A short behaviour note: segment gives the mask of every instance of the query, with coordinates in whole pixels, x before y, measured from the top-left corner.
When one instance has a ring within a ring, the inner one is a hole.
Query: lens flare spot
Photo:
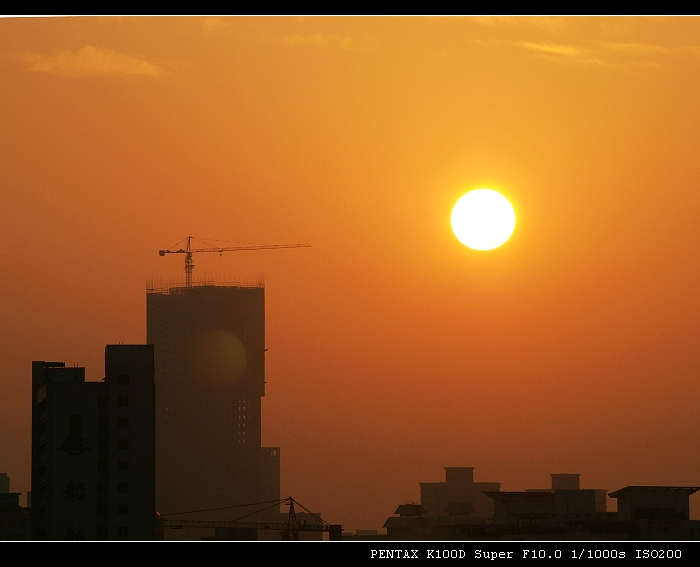
[[[240,339],[232,332],[220,329],[202,332],[194,341],[195,356],[198,363],[200,374],[213,384],[231,384],[236,382],[245,371],[247,359],[245,347]]]

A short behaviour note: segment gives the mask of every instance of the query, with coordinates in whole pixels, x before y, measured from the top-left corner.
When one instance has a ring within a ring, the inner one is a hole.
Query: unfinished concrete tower
[[[156,507],[162,514],[244,505],[279,499],[279,447],[261,447],[261,399],[265,392],[265,304],[263,283],[243,285],[194,285],[190,287],[149,288],[147,295],[147,340],[155,349],[156,413]],[[245,507],[226,511],[206,513],[206,518],[233,519],[246,513]]]

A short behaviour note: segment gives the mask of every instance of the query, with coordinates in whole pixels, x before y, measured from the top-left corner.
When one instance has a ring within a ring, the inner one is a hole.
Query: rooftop
[[[156,279],[151,279],[147,281],[146,289],[148,294],[177,294],[186,293],[188,289],[196,288],[211,287],[258,288],[265,288],[264,278],[261,274],[255,277],[243,277],[235,278],[216,276],[207,276],[206,273],[202,280],[192,282],[189,288],[184,280],[172,278],[166,280],[162,278]]]
[[[686,492],[689,496],[700,490],[700,487],[688,486],[628,486],[613,492],[609,492],[609,496],[613,498],[617,498],[621,495],[632,492],[668,491],[682,492]]]

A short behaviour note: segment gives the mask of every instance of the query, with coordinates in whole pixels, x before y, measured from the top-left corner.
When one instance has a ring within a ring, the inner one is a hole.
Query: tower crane
[[[173,253],[178,254],[185,254],[184,264],[186,279],[186,287],[192,287],[192,274],[194,267],[192,256],[193,253],[206,252],[216,252],[221,253],[228,251],[262,250],[269,249],[294,248],[310,247],[310,244],[251,244],[235,246],[229,246],[223,247],[210,245],[203,248],[191,248],[191,241],[196,239],[190,235],[167,250],[159,250],[159,255],[162,256]],[[181,246],[186,239],[187,243],[185,248],[175,248]]]

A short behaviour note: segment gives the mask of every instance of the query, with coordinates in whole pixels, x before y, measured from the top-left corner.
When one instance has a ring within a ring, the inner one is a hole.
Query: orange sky
[[[263,443],[282,446],[282,491],[349,530],[379,528],[400,503],[419,500],[419,482],[444,481],[444,466],[476,466],[475,480],[502,482],[504,491],[547,486],[550,472],[581,472],[582,487],[616,489],[631,484],[700,485],[700,264],[697,259],[700,236],[700,19],[682,18],[0,18],[0,262],[3,278],[0,404],[0,471],[9,473],[13,492],[29,490],[31,360],[60,360],[86,366],[89,380],[102,379],[106,343],[145,343],[145,288],[148,278],[182,277],[182,257],[156,254],[189,235],[262,244],[308,242],[310,249],[196,255],[195,275],[265,276],[267,309],[267,394],[263,402]],[[499,189],[513,202],[518,221],[511,241],[493,252],[475,252],[459,244],[449,229],[450,208],[463,193],[478,186]]]

